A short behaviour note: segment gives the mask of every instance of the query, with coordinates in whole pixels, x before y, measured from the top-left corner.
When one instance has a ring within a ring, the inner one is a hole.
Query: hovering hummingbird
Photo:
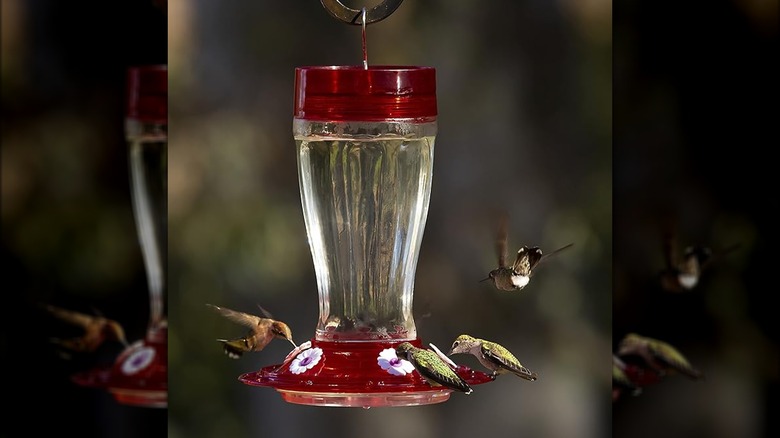
[[[288,325],[283,322],[275,320],[272,317],[266,310],[259,306],[265,317],[261,317],[225,308],[210,304],[206,305],[214,308],[217,312],[236,323],[247,326],[251,329],[245,337],[230,340],[222,339],[217,340],[223,343],[224,351],[227,356],[234,359],[240,358],[244,353],[254,351],[261,351],[275,338],[288,340],[296,349],[298,347],[293,340],[291,330]]]
[[[451,365],[444,361],[433,351],[416,347],[408,342],[400,343],[396,348],[396,355],[400,358],[404,359],[410,362],[423,378],[432,386],[442,386],[463,392],[468,395],[472,392],[472,389],[466,381],[458,375]]]
[[[613,354],[612,381],[613,388],[612,393],[613,401],[615,401],[622,395],[623,391],[628,391],[633,395],[639,395],[641,392],[641,388],[634,383],[625,372],[626,368],[626,364],[619,358]]]
[[[502,215],[499,222],[498,233],[496,241],[496,249],[498,256],[498,267],[490,272],[487,278],[480,281],[492,280],[495,287],[500,290],[507,291],[521,290],[529,283],[535,269],[544,261],[550,257],[572,246],[574,244],[569,244],[557,249],[549,254],[544,255],[541,249],[536,246],[531,247],[523,246],[518,250],[516,258],[514,262],[511,266],[507,265],[508,220],[506,215]]]
[[[674,347],[667,343],[657,339],[641,336],[635,333],[629,333],[623,338],[619,344],[617,354],[620,358],[625,359],[629,357],[640,358],[646,366],[661,376],[671,373],[680,373],[694,380],[698,380],[704,377],[702,372],[691,365],[689,361]]]
[[[671,230],[666,230],[663,241],[663,250],[665,265],[659,276],[662,288],[669,292],[684,292],[689,291],[696,287],[704,270],[717,260],[740,247],[740,244],[735,244],[718,251],[714,251],[708,247],[699,245],[686,247],[682,254],[679,253],[676,233]]]
[[[518,359],[508,350],[504,347],[494,342],[488,341],[470,336],[466,334],[461,334],[452,344],[449,354],[471,354],[475,356],[483,366],[491,370],[494,378],[501,374],[512,373],[526,380],[533,381],[537,380],[537,374],[532,372],[522,365]]]
[[[52,338],[52,342],[73,351],[80,352],[95,352],[105,341],[118,341],[126,347],[128,346],[123,327],[116,321],[106,318],[101,315],[91,315],[70,310],[50,305],[45,305],[44,308],[53,316],[69,324],[83,328],[83,336],[66,339]]]

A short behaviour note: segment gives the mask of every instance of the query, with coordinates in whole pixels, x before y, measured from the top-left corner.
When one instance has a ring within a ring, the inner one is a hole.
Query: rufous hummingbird
[[[50,305],[44,305],[45,310],[58,319],[72,325],[83,328],[83,335],[67,339],[52,338],[51,341],[56,344],[76,352],[95,352],[105,341],[118,341],[126,347],[128,346],[123,327],[116,321],[105,317],[101,315],[91,315]]]
[[[223,343],[224,351],[227,356],[234,359],[240,358],[244,353],[262,350],[275,338],[288,340],[296,349],[298,347],[293,340],[291,330],[289,326],[283,322],[273,319],[269,312],[258,306],[265,317],[262,317],[229,309],[210,304],[206,304],[225,317],[236,323],[249,327],[250,329],[246,336],[239,338],[230,340],[224,339],[218,339],[219,342]]]

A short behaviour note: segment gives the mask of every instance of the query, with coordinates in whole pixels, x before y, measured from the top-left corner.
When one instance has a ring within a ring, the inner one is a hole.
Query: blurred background
[[[93,315],[95,310],[123,324],[129,342],[143,338],[149,319],[149,294],[132,211],[127,148],[124,135],[125,81],[128,66],[167,62],[167,22],[162,3],[149,0],[94,1],[2,0],[2,94],[2,225],[4,294],[6,301],[0,350],[4,361],[6,406],[1,436],[19,435],[8,431],[23,428],[23,435],[74,434],[83,437],[110,437],[166,436],[167,410],[120,405],[104,390],[81,387],[69,380],[72,374],[111,363],[123,346],[108,342],[93,354],[62,356],[48,338],[78,336],[80,331],[40,311],[39,304],[50,304]],[[24,423],[14,418],[34,418]]]
[[[718,0],[699,5],[670,2],[616,1],[613,10],[614,239],[613,346],[630,331],[669,342],[705,373],[706,379],[695,383],[677,375],[646,389],[639,397],[625,397],[613,405],[613,437],[754,437],[777,436],[778,388],[780,381],[780,357],[777,322],[773,304],[775,249],[778,244],[778,197],[766,188],[774,186],[775,164],[766,153],[778,144],[778,1]],[[666,221],[676,227],[680,252],[687,245],[706,245],[717,251],[737,243],[741,246],[708,266],[695,290],[678,295],[661,290],[657,275],[664,266],[661,236]]]
[[[170,437],[261,436],[396,437],[467,437],[495,430],[499,435],[553,437],[603,437],[610,432],[610,383],[607,366],[611,341],[612,156],[611,139],[611,5],[609,1],[405,1],[389,18],[367,27],[368,64],[428,65],[437,68],[438,122],[431,201],[415,279],[414,310],[421,340],[446,348],[463,332],[501,342],[541,377],[533,383],[510,377],[477,387],[469,397],[455,394],[444,404],[418,407],[364,409],[315,407],[287,404],[273,388],[247,386],[238,381],[239,375],[281,362],[291,347],[281,340],[235,361],[225,356],[216,338],[242,337],[247,330],[209,310],[208,303],[256,314],[258,304],[291,326],[296,343],[312,339],[319,313],[316,280],[303,220],[292,126],[294,68],[307,65],[361,65],[361,29],[333,19],[318,1],[169,1],[170,116],[169,207]],[[509,244],[512,255],[521,245],[539,245],[546,253],[571,242],[574,246],[543,265],[528,287],[517,293],[500,292],[479,281],[498,265],[494,245],[497,209],[505,209],[510,216]],[[462,357],[462,363],[479,368],[475,358]],[[344,2],[356,8],[378,2]]]
[[[12,404],[8,418],[33,410],[47,421],[24,422],[27,433],[75,432],[83,436],[374,436],[465,437],[495,429],[503,435],[553,437],[647,436],[776,437],[780,354],[771,300],[778,199],[771,191],[774,162],[766,155],[777,142],[777,0],[715,0],[703,7],[669,2],[587,0],[469,2],[436,0],[405,1],[388,19],[368,26],[368,63],[436,66],[439,112],[431,202],[416,275],[414,307],[420,339],[445,347],[462,331],[503,343],[541,377],[533,383],[505,377],[436,406],[362,410],[287,405],[273,389],[244,386],[237,376],[282,361],[290,346],[278,341],[237,361],[226,357],[215,339],[242,336],[246,330],[208,310],[205,302],[253,313],[259,304],[292,327],[296,343],[312,338],[318,317],[317,288],[301,210],[292,128],[293,68],[306,65],[358,65],[362,61],[360,28],[335,21],[317,0],[216,2],[202,0],[36,1],[2,0],[2,223],[4,291],[9,300],[0,341]],[[96,355],[62,359],[47,339],[68,329],[41,314],[35,305],[47,302],[86,312],[96,309],[124,324],[129,340],[142,337],[148,321],[148,292],[132,211],[123,124],[125,73],[128,65],[168,63],[170,68],[169,223],[170,410],[119,406],[107,392],[74,386],[69,375],[114,357],[120,347],[108,345]],[[708,378],[701,383],[674,377],[611,405],[606,355],[630,331],[660,338],[679,348]],[[546,264],[521,293],[503,293],[480,281],[497,264],[493,246],[496,208],[510,213],[509,249],[538,244],[546,252],[570,242],[575,245]],[[706,270],[697,288],[686,294],[665,294],[655,280],[663,264],[660,230],[666,218],[677,226],[679,245],[742,246]],[[352,7],[373,6],[377,1],[343,1]],[[478,368],[476,361],[464,356],[460,362]]]

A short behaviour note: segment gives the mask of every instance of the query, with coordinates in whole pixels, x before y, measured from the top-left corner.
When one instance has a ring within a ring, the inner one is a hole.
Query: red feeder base
[[[98,367],[72,376],[72,380],[77,384],[88,387],[105,389],[113,395],[116,401],[123,404],[144,407],[167,408],[167,328],[148,332],[146,339],[138,341],[126,348],[117,358],[111,367]]]
[[[454,390],[440,386],[431,386],[416,370],[404,375],[395,375],[382,368],[377,361],[383,350],[397,346],[403,341],[318,341],[312,338],[310,350],[320,349],[322,354],[313,354],[310,359],[319,358],[308,370],[294,363],[295,355],[291,355],[281,364],[264,367],[258,371],[241,375],[238,380],[248,385],[274,387],[286,402],[297,404],[319,406],[372,408],[376,407],[411,406],[433,404],[447,401]],[[455,371],[472,386],[492,381],[492,376],[461,365]],[[417,347],[421,347],[421,340],[409,341]]]

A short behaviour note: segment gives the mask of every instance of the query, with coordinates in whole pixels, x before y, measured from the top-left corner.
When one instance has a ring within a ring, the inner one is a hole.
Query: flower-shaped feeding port
[[[414,276],[430,198],[434,143],[437,127],[435,68],[425,67],[376,66],[368,68],[347,66],[297,67],[293,126],[303,212],[318,284],[320,315],[310,349],[297,352],[280,364],[238,377],[244,384],[275,387],[287,402],[311,405],[362,407],[423,405],[446,401],[453,389],[433,386],[390,351],[403,342],[421,346],[412,314]],[[459,366],[456,371],[469,383],[478,384],[492,380],[484,374]]]
[[[318,348],[310,348],[298,354],[297,356],[290,365],[290,371],[294,374],[300,374],[312,368],[319,363],[323,353],[322,349]]]
[[[136,374],[149,366],[155,357],[155,351],[152,347],[142,346],[136,349],[127,357],[122,361],[121,372],[126,375]]]
[[[415,369],[412,363],[404,359],[398,358],[395,349],[389,348],[381,351],[377,360],[377,362],[383,370],[387,371],[390,375],[403,376],[412,373]]]

